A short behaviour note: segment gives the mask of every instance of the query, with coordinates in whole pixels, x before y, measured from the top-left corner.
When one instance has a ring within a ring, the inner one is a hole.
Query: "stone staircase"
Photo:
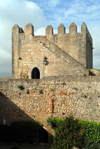
[[[67,62],[69,66],[73,65],[74,68],[76,68],[80,75],[80,72],[82,75],[85,71],[87,74],[88,75],[89,75],[89,71],[80,63],[73,58],[69,55],[56,45],[54,44],[44,37],[41,37],[39,40],[39,41],[41,45],[42,46],[46,48],[48,50],[53,53],[58,57],[63,59],[65,62],[66,63]]]

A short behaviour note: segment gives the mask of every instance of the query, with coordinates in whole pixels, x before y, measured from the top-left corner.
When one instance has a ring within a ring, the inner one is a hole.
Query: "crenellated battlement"
[[[34,28],[32,24],[30,23],[25,26],[25,30],[24,30],[16,24],[13,26],[12,31],[13,34],[25,33],[25,35],[30,35],[34,36]]]
[[[34,36],[34,26],[30,23],[25,26],[25,30],[24,30],[17,25],[17,24],[13,26],[12,31],[12,32],[17,33],[25,33],[25,35],[30,35]],[[81,26],[81,32],[79,33],[86,33],[89,37],[92,42],[92,38],[84,21]],[[75,23],[73,22],[72,22],[69,27],[69,33],[73,34],[77,33],[77,27]],[[52,25],[48,25],[45,30],[45,33],[47,37],[53,35],[54,33],[53,34],[53,29]],[[62,22],[58,27],[58,35],[61,34],[66,34],[66,29],[64,25],[63,24]]]
[[[69,27],[69,33],[73,34],[78,33],[77,31],[77,27],[75,23],[73,22],[72,22]],[[87,27],[84,21],[81,26],[81,32],[79,33],[84,33],[88,35],[90,38],[91,39],[92,39]],[[50,35],[48,36],[53,35],[53,27],[50,25],[49,24],[46,28],[45,32],[47,36]],[[64,27],[63,23],[61,23],[58,28],[58,34],[66,34],[65,29],[66,31],[65,25]],[[68,34],[68,33],[67,32],[67,34]]]

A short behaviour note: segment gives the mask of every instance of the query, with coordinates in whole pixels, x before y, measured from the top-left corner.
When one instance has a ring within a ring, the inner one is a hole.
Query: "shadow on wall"
[[[25,120],[23,121],[27,120],[30,121],[30,120],[34,121],[35,120],[31,118],[23,111],[17,106],[7,98],[4,94],[0,92],[0,124],[5,124],[9,125],[14,121],[18,121],[22,120],[20,121]]]
[[[4,94],[0,92],[0,124],[9,125],[13,123],[11,122],[18,121],[34,121],[34,119],[33,119],[22,110],[7,98]],[[48,143],[48,132],[45,130],[43,128],[39,134],[39,143]],[[44,133],[41,133],[42,132]]]
[[[96,76],[90,69],[89,71],[89,75],[92,76]]]

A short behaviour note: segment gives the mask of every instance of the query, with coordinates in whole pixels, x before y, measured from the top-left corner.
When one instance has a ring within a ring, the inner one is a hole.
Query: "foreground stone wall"
[[[92,121],[100,122],[100,77],[88,77],[64,76],[62,77],[50,77],[39,80],[23,79],[14,80],[14,79],[8,81],[4,81],[0,82],[1,93],[0,96],[0,111],[1,109],[0,116],[0,123],[3,123],[6,119],[6,123],[10,123],[15,120],[28,120],[26,119],[36,120],[42,123],[44,127],[48,126],[46,121],[48,117],[54,117],[63,118],[71,114],[76,118],[85,120]],[[20,90],[17,85],[23,85],[24,89],[25,90]]]

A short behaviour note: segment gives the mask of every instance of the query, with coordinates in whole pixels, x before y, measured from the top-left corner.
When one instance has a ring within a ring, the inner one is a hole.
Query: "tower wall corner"
[[[18,69],[18,57],[19,53],[18,55],[19,51],[19,34],[21,29],[20,28],[18,25],[14,25],[12,29],[12,77],[16,78]]]

